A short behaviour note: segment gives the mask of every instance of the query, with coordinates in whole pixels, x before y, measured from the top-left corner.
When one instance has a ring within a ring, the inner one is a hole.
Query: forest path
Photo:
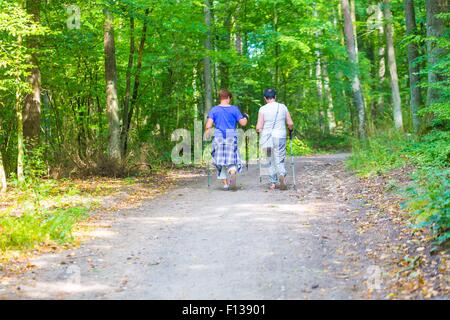
[[[95,231],[96,237],[84,243],[77,249],[41,256],[34,261],[38,268],[23,275],[0,289],[0,298],[89,299],[346,299],[367,297],[367,288],[364,281],[368,265],[352,220],[352,212],[359,210],[361,203],[351,201],[346,194],[346,187],[356,178],[344,169],[343,162],[348,154],[296,158],[298,191],[267,191],[267,184],[259,183],[257,166],[253,165],[237,179],[242,189],[236,192],[223,192],[217,182],[208,190],[205,177],[197,177],[184,182],[164,195],[144,203],[139,208],[120,211],[114,214],[111,227]]]

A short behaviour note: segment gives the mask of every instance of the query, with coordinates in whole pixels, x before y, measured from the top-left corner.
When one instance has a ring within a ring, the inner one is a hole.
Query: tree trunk
[[[1,151],[0,154],[0,186],[1,186],[0,190],[0,194],[2,194],[6,193],[7,189],[7,185],[5,169],[4,168],[2,156]]]
[[[147,32],[148,22],[149,21],[145,20],[142,29],[142,33],[138,50],[138,56],[135,74],[133,92],[131,99],[129,111],[128,110],[125,129],[123,145],[124,154],[126,153],[128,146],[128,140],[131,123],[136,105],[138,97],[139,90],[140,84],[140,76],[142,69],[142,65],[143,57],[145,46]],[[146,9],[145,14],[146,19],[150,12],[150,9]]]
[[[385,55],[385,46],[384,42],[385,36],[385,31],[383,17],[383,12],[380,4],[371,5],[368,9],[368,13],[372,15],[369,18],[368,22],[374,23],[371,29],[378,29],[377,42],[377,49],[373,51],[377,65],[377,77],[378,81],[377,86],[377,91],[378,97],[376,102],[372,102],[374,106],[371,111],[371,117],[373,122],[376,123],[378,115],[383,113],[384,107],[384,87],[386,70]]]
[[[24,152],[25,146],[24,148],[23,125],[23,112],[21,102],[22,104],[21,88],[21,84],[20,71],[17,71],[16,80],[16,91],[15,93],[16,97],[15,104],[15,108],[17,124],[17,179],[21,184],[25,180],[24,175]],[[17,37],[17,42],[18,50],[21,50],[23,43],[23,39],[21,33]],[[20,60],[18,60],[16,65],[20,65]]]
[[[275,88],[277,88],[279,83],[279,70],[280,68],[279,63],[280,47],[278,39],[278,11],[277,7],[276,2],[274,2],[273,21],[275,36],[275,61],[274,80],[274,84]]]
[[[417,45],[412,42],[408,44],[408,59],[409,71],[410,93],[410,106],[411,112],[414,131],[416,133],[418,133],[420,126],[420,120],[417,114],[420,108],[422,102],[421,91],[419,86],[420,80],[420,75],[419,77],[420,69],[419,64],[415,61],[419,56],[419,51]],[[417,35],[417,30],[415,14],[414,0],[405,0],[404,4],[405,10],[406,29],[407,35]]]
[[[128,119],[129,107],[131,96],[131,75],[133,66],[135,51],[135,39],[134,34],[135,26],[133,17],[130,17],[130,44],[128,64],[127,68],[126,77],[126,84],[124,101],[122,117],[122,128],[121,137],[122,149],[121,147],[122,153],[122,157],[124,157],[126,152],[126,147],[129,123],[128,124]]]
[[[319,131],[323,133],[325,133],[325,128],[323,108],[323,93],[322,72],[321,60],[320,51],[316,49],[316,66],[315,70],[316,82],[318,101],[318,107],[317,111],[318,113],[318,117]]]
[[[355,46],[356,54],[358,55],[359,52],[358,47],[357,31],[356,20],[356,11],[355,0],[350,0],[350,4],[351,16],[353,30],[354,36]]]
[[[316,49],[315,53],[316,57],[316,67],[315,71],[318,100],[318,123],[320,132],[325,133],[326,131],[325,126],[325,122],[323,108],[323,101],[324,103],[323,94],[323,85],[322,72],[321,53],[319,49]],[[315,36],[316,42],[319,42],[320,40],[321,30],[315,32]],[[317,20],[318,13],[315,4],[313,4],[314,9],[313,10],[313,17]]]
[[[119,109],[117,89],[117,74],[115,50],[113,16],[111,12],[106,8],[104,11],[105,18],[104,25],[104,41],[105,63],[106,96],[107,114],[109,122],[109,157],[113,160],[117,162],[121,161],[120,140],[120,130]]]
[[[440,13],[449,13],[449,0],[426,0],[427,22],[427,49],[428,79],[427,106],[430,106],[440,101],[441,96],[440,89],[433,87],[437,82],[444,80],[442,78],[433,68],[446,53],[446,49],[439,46],[436,40],[438,38],[443,37],[446,30],[446,23],[445,19],[441,19],[435,16]]]
[[[23,131],[25,140],[31,147],[37,144],[38,142],[40,131],[41,103],[41,87],[40,89],[41,78],[36,51],[38,48],[38,41],[36,36],[30,36],[27,40],[27,46],[31,51],[30,63],[32,66],[28,80],[31,86],[32,92],[26,95],[25,100],[25,105],[23,111]],[[34,22],[39,23],[40,19],[40,0],[26,0],[26,10],[29,15],[31,15]]]
[[[347,51],[350,61],[352,65],[352,89],[354,100],[358,113],[358,132],[360,139],[366,139],[365,126],[365,102],[361,86],[359,75],[359,65],[357,53],[355,40],[355,36],[353,32],[352,20],[351,15],[349,4],[349,0],[341,0],[341,4],[343,12],[344,18],[344,33]]]
[[[205,47],[207,54],[204,59],[204,77],[205,95],[204,118],[206,122],[207,115],[213,104],[212,87],[212,77],[211,62],[210,51],[212,50],[211,37],[211,5],[210,0],[205,0],[205,7],[204,11],[206,28],[207,28],[207,33],[205,41]]]
[[[384,43],[380,43],[380,46],[378,50],[378,83],[379,95],[377,100],[376,115],[375,113],[374,118],[375,120],[378,115],[378,114],[382,114],[385,106],[385,101],[383,93],[384,89],[385,80],[386,72],[385,51]],[[384,32],[384,27],[383,29],[383,34]]]
[[[227,12],[224,19],[223,24],[223,28],[225,33],[222,40],[220,42],[221,44],[219,48],[227,52],[230,48],[231,42],[231,23],[232,15],[230,7],[225,7]],[[219,64],[220,83],[220,87],[223,88],[228,89],[230,80],[229,71],[229,66],[227,62],[222,60]]]
[[[199,94],[197,82],[198,80],[198,74],[197,69],[198,71],[198,66],[195,66],[193,69],[193,75],[192,84],[194,101],[193,108],[193,113],[194,121],[198,121],[198,116],[199,110],[198,111],[199,102],[198,104],[200,94]]]
[[[393,35],[394,34],[393,25],[393,19],[392,14],[390,8],[390,0],[384,0],[384,13],[386,21],[386,42],[388,54],[388,62],[390,74],[391,82],[391,87],[393,103],[393,115],[395,127],[398,130],[403,130],[403,122],[401,106],[401,100],[398,79],[397,67],[396,60]]]
[[[328,133],[334,133],[336,128],[336,122],[334,112],[334,105],[333,98],[330,86],[330,81],[328,73],[327,64],[323,62],[322,72],[323,70],[324,84],[324,88],[327,101],[327,110]]]
[[[19,182],[24,182],[24,153],[25,145],[24,147],[23,126],[23,121],[21,103],[21,98],[20,89],[16,89],[16,106],[17,128],[17,146],[18,150],[17,157],[17,178]]]
[[[243,54],[243,31],[241,25],[245,25],[246,19],[246,9],[245,11],[246,6],[245,2],[242,4],[238,5],[235,15],[234,21],[235,27],[235,49],[239,56]]]
[[[238,55],[242,55],[243,53],[243,48],[242,33],[240,29],[239,25],[237,25],[236,28],[237,29],[235,37],[235,48]]]

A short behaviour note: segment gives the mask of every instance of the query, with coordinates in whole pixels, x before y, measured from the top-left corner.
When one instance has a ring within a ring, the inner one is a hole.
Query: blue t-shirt
[[[213,120],[215,127],[215,131],[214,135],[217,139],[217,137],[227,138],[227,133],[230,135],[236,136],[236,126],[239,121],[244,118],[242,114],[237,106],[220,106],[220,105],[212,108],[208,114],[208,118],[210,118]]]

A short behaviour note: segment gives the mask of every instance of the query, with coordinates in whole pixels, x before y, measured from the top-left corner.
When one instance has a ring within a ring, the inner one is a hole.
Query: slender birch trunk
[[[393,19],[392,14],[390,8],[390,0],[384,0],[384,14],[386,21],[386,43],[388,54],[388,62],[390,74],[391,82],[391,86],[393,105],[393,115],[395,127],[398,130],[403,130],[403,121],[401,105],[401,100],[399,87],[398,76],[394,43],[394,38]]]
[[[105,18],[104,25],[104,41],[105,63],[106,96],[107,113],[109,122],[109,157],[118,163],[121,159],[120,134],[120,129],[119,108],[117,88],[117,72],[116,63],[113,18],[112,14],[107,8],[104,11]]]
[[[31,36],[27,39],[27,47],[32,51],[30,60],[30,64],[32,65],[28,79],[31,86],[31,92],[25,96],[25,103],[23,111],[23,126],[24,138],[31,147],[37,145],[39,139],[40,131],[41,105],[41,74],[38,65],[38,60],[36,51],[38,48],[38,41],[36,36]],[[40,21],[40,0],[26,0],[26,10],[28,14],[30,14],[34,22],[39,23]]]
[[[318,106],[318,119],[319,129],[322,133],[326,133],[325,127],[324,110],[323,112],[324,102],[323,86],[322,67],[321,54],[320,50],[315,50],[316,60],[316,66],[315,70],[316,82],[318,101],[319,101]],[[315,2],[313,5],[314,9],[313,10],[313,15],[317,20],[318,15]],[[320,41],[321,30],[315,32],[316,41]]]
[[[442,77],[433,68],[444,55],[448,53],[447,50],[439,46],[436,40],[437,39],[444,36],[447,26],[445,19],[439,18],[436,16],[441,13],[449,13],[449,0],[426,0],[427,20],[427,54],[428,76],[427,106],[430,106],[440,101],[441,97],[441,93],[439,89],[434,86],[437,82],[442,81]]]
[[[15,96],[16,94],[15,108],[17,124],[17,178],[20,184],[25,180],[24,173],[24,152],[25,148],[24,144],[23,127],[23,121],[22,98],[20,84],[21,80],[19,71],[17,71],[16,82],[16,89]],[[20,33],[17,38],[17,43],[19,52],[22,48],[23,44],[23,38]],[[20,60],[18,58],[17,65],[20,65]]]
[[[341,4],[344,17],[344,33],[347,51],[350,61],[352,65],[352,90],[355,104],[357,109],[358,115],[358,134],[361,140],[366,138],[365,125],[365,102],[364,97],[362,91],[361,84],[359,76],[359,63],[358,59],[356,46],[355,37],[353,30],[351,14],[349,3],[349,0],[341,0]]]
[[[327,102],[327,115],[328,129],[329,133],[334,133],[336,128],[336,122],[334,112],[334,106],[333,97],[330,86],[330,81],[328,73],[327,64],[323,62],[322,72],[323,70],[324,85],[324,89]]]
[[[419,111],[422,101],[421,91],[419,86],[420,82],[420,69],[419,64],[415,61],[419,56],[419,52],[417,44],[412,42],[408,44],[408,62],[409,72],[410,94],[410,106],[411,112],[414,131],[416,133],[418,133],[420,126],[420,119],[417,113]],[[414,0],[405,0],[404,3],[405,11],[406,29],[407,35],[413,35],[417,34],[417,30],[415,13]]]
[[[7,185],[5,169],[4,168],[2,156],[1,151],[0,154],[0,190],[0,194],[2,194],[6,193],[7,189]]]
[[[127,139],[129,123],[128,125],[128,118],[129,108],[131,96],[131,77],[134,59],[135,51],[135,35],[134,37],[135,28],[134,17],[130,17],[129,21],[130,25],[130,43],[128,63],[127,67],[126,76],[126,84],[124,101],[123,106],[122,121],[121,142],[121,146],[122,156],[125,156],[126,150]]]
[[[207,35],[205,41],[205,48],[207,52],[205,58],[203,59],[204,69],[204,76],[205,98],[204,115],[204,119],[206,122],[207,115],[213,104],[212,86],[212,64],[210,54],[211,49],[212,51],[211,32],[211,22],[212,18],[211,13],[211,4],[210,0],[205,0],[205,9],[204,7],[205,22],[207,29]]]

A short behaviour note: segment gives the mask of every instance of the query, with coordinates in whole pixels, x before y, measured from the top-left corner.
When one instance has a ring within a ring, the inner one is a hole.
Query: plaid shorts
[[[238,145],[238,138],[235,136],[224,139],[225,138],[220,137],[214,137],[212,144],[212,160],[215,167],[220,171],[223,166],[236,166],[238,174],[242,172],[242,163],[239,152]]]

